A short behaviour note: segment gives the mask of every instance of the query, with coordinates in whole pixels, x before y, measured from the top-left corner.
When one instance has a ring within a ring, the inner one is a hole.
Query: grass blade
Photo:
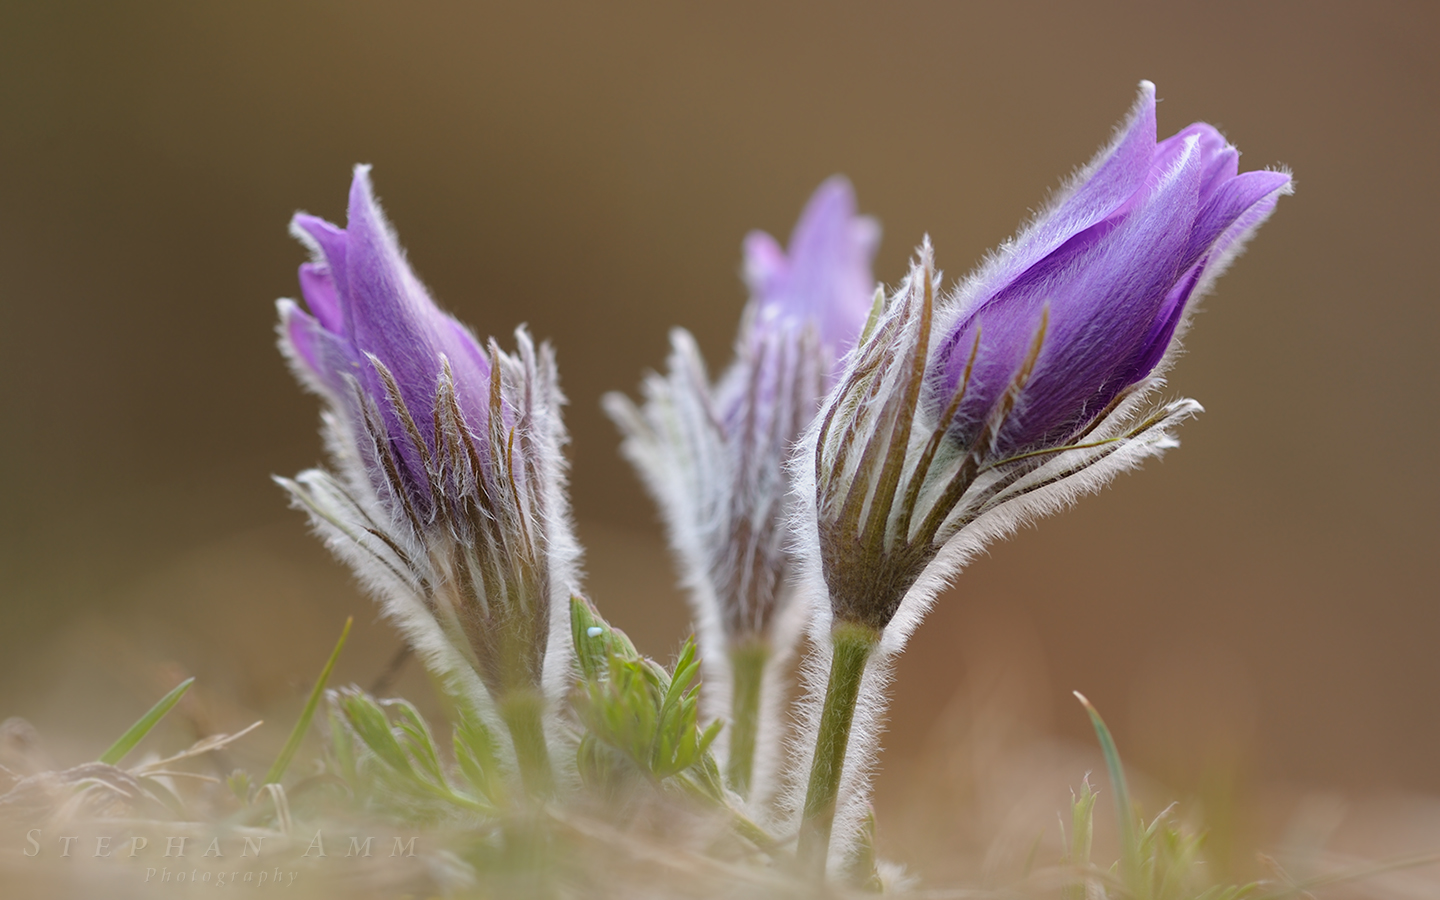
[[[275,762],[265,777],[263,784],[278,783],[286,770],[309,728],[333,668],[345,644],[353,622],[353,617],[348,617],[338,641],[315,684],[300,717]]]
[[[1097,711],[1083,694],[1075,690],[1074,695],[1083,705],[1089,716],[1104,756],[1114,791],[1123,853],[1123,861],[1125,881],[1132,891],[1137,888],[1140,875],[1140,851],[1135,831],[1135,814],[1129,796],[1123,767],[1113,737]]]
[[[99,758],[99,762],[113,766],[119,763],[183,697],[195,680],[193,676],[182,682],[173,689],[137,721],[103,754]]]

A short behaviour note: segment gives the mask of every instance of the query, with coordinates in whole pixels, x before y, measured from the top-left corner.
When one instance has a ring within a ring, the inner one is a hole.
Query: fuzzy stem
[[[798,840],[797,857],[802,870],[824,879],[840,781],[858,695],[868,660],[878,643],[880,635],[878,631],[857,623],[839,622],[831,629],[832,663],[814,753]]]
[[[544,731],[542,714],[545,700],[537,693],[526,689],[516,689],[509,692],[499,703],[499,712],[511,735],[522,782],[528,794],[539,801],[553,796],[554,777]]]
[[[727,761],[727,777],[731,788],[742,797],[748,798],[753,782],[763,680],[770,655],[768,648],[763,641],[753,640],[732,648],[730,652],[732,683],[731,731]]]

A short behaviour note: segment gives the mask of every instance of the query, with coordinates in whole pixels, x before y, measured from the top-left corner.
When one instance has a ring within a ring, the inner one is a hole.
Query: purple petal
[[[1048,309],[1048,323],[1041,351],[1025,389],[994,441],[1001,453],[1064,439],[1110,402],[1123,389],[1148,375],[1167,351],[1187,303],[1215,260],[1263,219],[1289,181],[1284,174],[1261,172],[1234,175],[1239,156],[1210,125],[1196,124],[1158,145],[1129,197],[1082,185],[1074,197],[1107,197],[1108,215],[1077,231],[1023,268],[1013,264],[1027,253],[1012,254],[1005,265],[984,270],[968,291],[970,313],[952,328],[938,347],[934,396],[942,403],[957,388],[980,336],[964,404],[954,426],[959,436],[976,434],[1019,371],[1037,335],[1044,310]],[[1047,219],[1033,226],[1044,235],[1038,240],[1027,233],[1016,242],[1028,252],[1064,232]],[[1128,144],[1123,138],[1118,149],[1094,170],[1115,175],[1108,167]],[[1143,104],[1134,119],[1143,121],[1148,105]],[[1065,214],[1069,199],[1056,210]],[[1135,134],[1134,120],[1125,138]]]
[[[1239,235],[1259,224],[1273,207],[1278,194],[1288,186],[1291,177],[1286,173],[1267,171],[1252,171],[1232,178],[1217,190],[1201,212],[1195,227],[1194,242],[1208,249],[1213,245],[1216,253],[1223,253]]]
[[[347,225],[346,278],[348,293],[343,307],[345,328],[357,352],[372,354],[388,367],[411,414],[417,422],[428,423],[433,415],[436,386],[442,369],[442,355],[449,360],[463,414],[474,430],[483,427],[489,388],[489,362],[476,340],[465,328],[438,308],[408,265],[391,228],[373,195],[367,167],[357,167],[351,190]],[[382,402],[385,397],[377,374],[368,371],[363,378],[368,392]],[[422,429],[428,443],[431,439],[427,429]],[[389,424],[398,429],[398,420]]]
[[[857,215],[855,195],[848,181],[838,176],[828,179],[813,193],[793,231],[787,255],[768,234],[753,231],[744,241],[746,280],[762,311],[789,318],[815,322],[822,340],[840,352],[850,347],[867,318],[875,285],[870,265],[878,245],[879,231],[873,220]]]
[[[343,319],[338,292],[329,269],[313,263],[305,263],[299,267],[299,279],[303,296],[307,306],[324,327],[332,332],[339,333],[343,332]]]
[[[282,335],[292,352],[292,357],[305,365],[316,378],[324,378],[329,374],[319,366],[320,353],[315,344],[314,330],[319,327],[319,323],[312,317],[301,311],[293,301],[282,299],[277,304],[283,330]]]
[[[1178,144],[1191,137],[1198,138],[1198,150],[1204,162],[1204,173],[1201,178],[1200,202],[1203,207],[1217,188],[1238,173],[1239,154],[1214,127],[1204,123],[1194,123],[1157,145],[1157,151],[1169,145]]]
[[[347,290],[343,282],[348,245],[346,231],[320,218],[303,213],[297,213],[292,219],[291,232],[319,251],[324,268],[331,272],[337,283],[337,290],[342,294]]]
[[[782,278],[788,267],[783,249],[773,237],[765,232],[756,230],[749,233],[745,238],[742,245],[744,260],[744,278],[752,294],[758,297],[771,296],[777,289],[777,281]]]
[[[391,228],[374,197],[367,166],[355,169],[349,198],[347,226],[344,230],[311,215],[296,215],[291,230],[317,250],[316,259],[300,268],[301,290],[313,317],[290,305],[281,309],[285,337],[298,364],[313,375],[318,385],[349,403],[347,378],[355,377],[385,418],[392,446],[404,468],[413,473],[421,472],[421,459],[370,357],[382,364],[395,379],[405,411],[416,423],[429,450],[433,450],[434,399],[444,362],[448,359],[463,417],[474,432],[484,428],[489,399],[490,361],[471,333],[436,306],[411,270]]]
[[[357,167],[351,189],[346,232],[348,247],[342,283],[347,290],[344,308],[345,328],[356,348],[381,360],[392,372],[406,403],[418,422],[428,420],[440,367],[429,318],[439,313],[425,294],[412,288],[402,253],[372,193],[366,168]],[[366,382],[373,394],[380,394],[379,383],[372,374]]]
[[[1026,388],[1015,426],[1006,426],[1000,444],[1007,450],[1065,435],[1111,401],[1128,383],[1123,373],[1163,312],[1174,285],[1197,260],[1190,259],[1190,233],[1197,211],[1199,183],[1204,164],[1198,141],[1192,137],[1175,151],[1166,168],[1152,172],[1132,214],[1069,274],[1065,284],[1053,286],[1051,322],[1035,373]]]
[[[1156,146],[1156,105],[1154,84],[1143,80],[1136,101],[1112,144],[1100,152],[1072,182],[1074,186],[1068,193],[1059,196],[1049,212],[1042,215],[1029,229],[1019,236],[993,275],[998,280],[1007,281],[1039,261],[1079,233],[1110,216],[1135,193],[1149,173]]]
[[[344,374],[359,375],[359,368],[347,342],[324,327],[320,321],[304,312],[293,301],[281,300],[278,305],[283,330],[281,335],[291,350],[291,358],[308,370],[314,384],[338,398],[343,398],[349,393],[344,384]]]
[[[1141,344],[1137,357],[1122,369],[1111,379],[1114,393],[1147,377],[1159,363],[1168,349],[1190,298],[1203,273],[1204,262],[1194,265],[1169,293],[1153,323],[1149,333]],[[1106,402],[1114,398],[1112,392]]]

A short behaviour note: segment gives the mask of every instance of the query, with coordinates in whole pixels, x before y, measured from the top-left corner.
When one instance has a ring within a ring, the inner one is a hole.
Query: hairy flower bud
[[[1171,431],[1200,407],[1190,400],[1148,406],[1194,302],[1290,189],[1290,175],[1267,170],[1238,174],[1238,154],[1210,125],[1196,124],[1157,144],[1154,87],[1145,81],[1131,116],[1115,139],[1034,222],[949,295],[943,295],[927,238],[909,275],[870,327],[810,430],[794,471],[809,505],[796,520],[819,640],[867,661],[844,672],[826,660],[809,673],[812,725],[828,758],[801,761],[812,772],[801,842],[819,854],[828,838],[841,753],[849,790],[839,794],[842,850],[864,800],[863,786],[889,657],[900,649],[934,597],[971,554],[1027,519],[1052,511],[1144,459],[1175,445]],[[822,720],[820,699],[837,695],[837,678],[854,711],[857,738],[848,745],[825,729],[848,731],[850,711],[827,700]]]
[[[813,430],[807,477],[814,478],[815,543],[834,618],[881,630],[890,625],[908,594],[916,594],[917,614],[968,554],[1024,517],[1052,508],[1146,457],[1174,445],[1169,429],[1199,408],[1188,400],[1148,410],[1142,400],[1161,384],[1166,360],[1193,304],[1290,188],[1290,176],[1278,171],[1237,172],[1238,154],[1211,126],[1199,123],[1156,143],[1154,86],[1146,82],[1126,126],[1054,204],[951,294],[944,297],[927,240],[916,264],[852,359]]]
[[[298,377],[327,403],[324,431],[338,474],[313,469],[282,483],[331,545],[372,587],[430,667],[466,687],[474,674],[503,714],[509,698],[533,705],[545,693],[559,695],[568,671],[568,604],[578,552],[571,534],[561,447],[566,439],[553,354],[547,344],[537,349],[523,328],[516,333],[518,353],[505,354],[492,339],[484,349],[465,327],[437,307],[411,270],[371,191],[367,167],[356,167],[346,229],[300,213],[291,230],[315,255],[299,271],[308,314],[288,299],[279,301],[281,346]]]
[[[869,267],[879,238],[874,221],[856,215],[854,192],[839,176],[820,185],[792,233],[788,254],[767,234],[755,231],[745,239],[745,275],[752,294],[736,342],[736,359],[716,383],[711,383],[693,338],[683,330],[674,331],[668,373],[646,377],[641,408],[620,394],[606,396],[607,409],[625,434],[623,451],[635,465],[661,510],[695,610],[707,669],[706,700],[716,715],[734,714],[726,739],[751,740],[744,722],[757,709],[740,710],[746,690],[760,692],[760,669],[781,665],[795,634],[777,634],[777,622],[784,609],[790,560],[786,524],[790,493],[785,464],[833,380],[838,359],[852,346],[868,315],[875,286]],[[733,774],[742,791],[752,780],[746,772]],[[725,690],[732,689],[734,704],[726,704]]]
[[[984,443],[997,454],[1062,444],[1102,414],[1121,395],[1151,375],[1168,350],[1188,310],[1273,209],[1280,193],[1289,191],[1290,175],[1273,171],[1238,172],[1239,153],[1210,125],[1197,122],[1157,144],[1154,86],[1146,81],[1130,118],[1113,145],[1076,178],[1072,190],[964,284],[938,315],[936,348],[926,376],[940,405],[968,383],[950,426],[960,444]],[[1018,387],[1002,423],[994,418],[1004,394]],[[1034,358],[1026,360],[1043,326],[1045,330]],[[1023,386],[1015,383],[1023,369],[1027,372]]]

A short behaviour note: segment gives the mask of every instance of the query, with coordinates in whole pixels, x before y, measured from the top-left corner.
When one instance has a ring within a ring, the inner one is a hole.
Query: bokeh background
[[[1212,819],[1244,818],[1265,841],[1293,811],[1440,795],[1440,594],[1437,585],[1437,152],[1440,94],[1436,4],[1303,2],[774,4],[6,3],[0,6],[0,671],[0,716],[26,716],[61,763],[91,758],[181,674],[199,675],[190,728],[234,728],[261,714],[277,744],[347,614],[358,622],[338,678],[370,683],[399,644],[269,481],[320,461],[316,402],[294,386],[273,345],[273,298],[294,295],[303,250],[285,232],[297,207],[342,222],[351,164],[366,161],[417,270],[443,304],[481,332],[505,336],[521,321],[557,345],[570,405],[574,496],[595,600],[651,654],[668,656],[689,627],[654,517],[597,402],[662,362],[671,326],[692,329],[716,369],[725,362],[741,306],[739,241],[753,227],[786,236],[807,194],[827,175],[844,172],[886,232],[875,274],[892,285],[926,232],[950,280],[964,274],[1106,140],[1144,77],[1158,83],[1162,133],[1208,119],[1243,149],[1245,167],[1290,166],[1299,186],[1206,303],[1170,384],[1210,410],[1182,430],[1183,448],[978,560],[938,604],[901,662],[877,798],[882,810],[927,801],[962,743],[976,776],[940,804],[985,798],[1013,747],[1089,747],[1088,725],[1068,692],[1083,689],[1109,717],[1124,753],[1164,797],[1206,797]],[[418,698],[430,689],[412,665],[400,687]]]

